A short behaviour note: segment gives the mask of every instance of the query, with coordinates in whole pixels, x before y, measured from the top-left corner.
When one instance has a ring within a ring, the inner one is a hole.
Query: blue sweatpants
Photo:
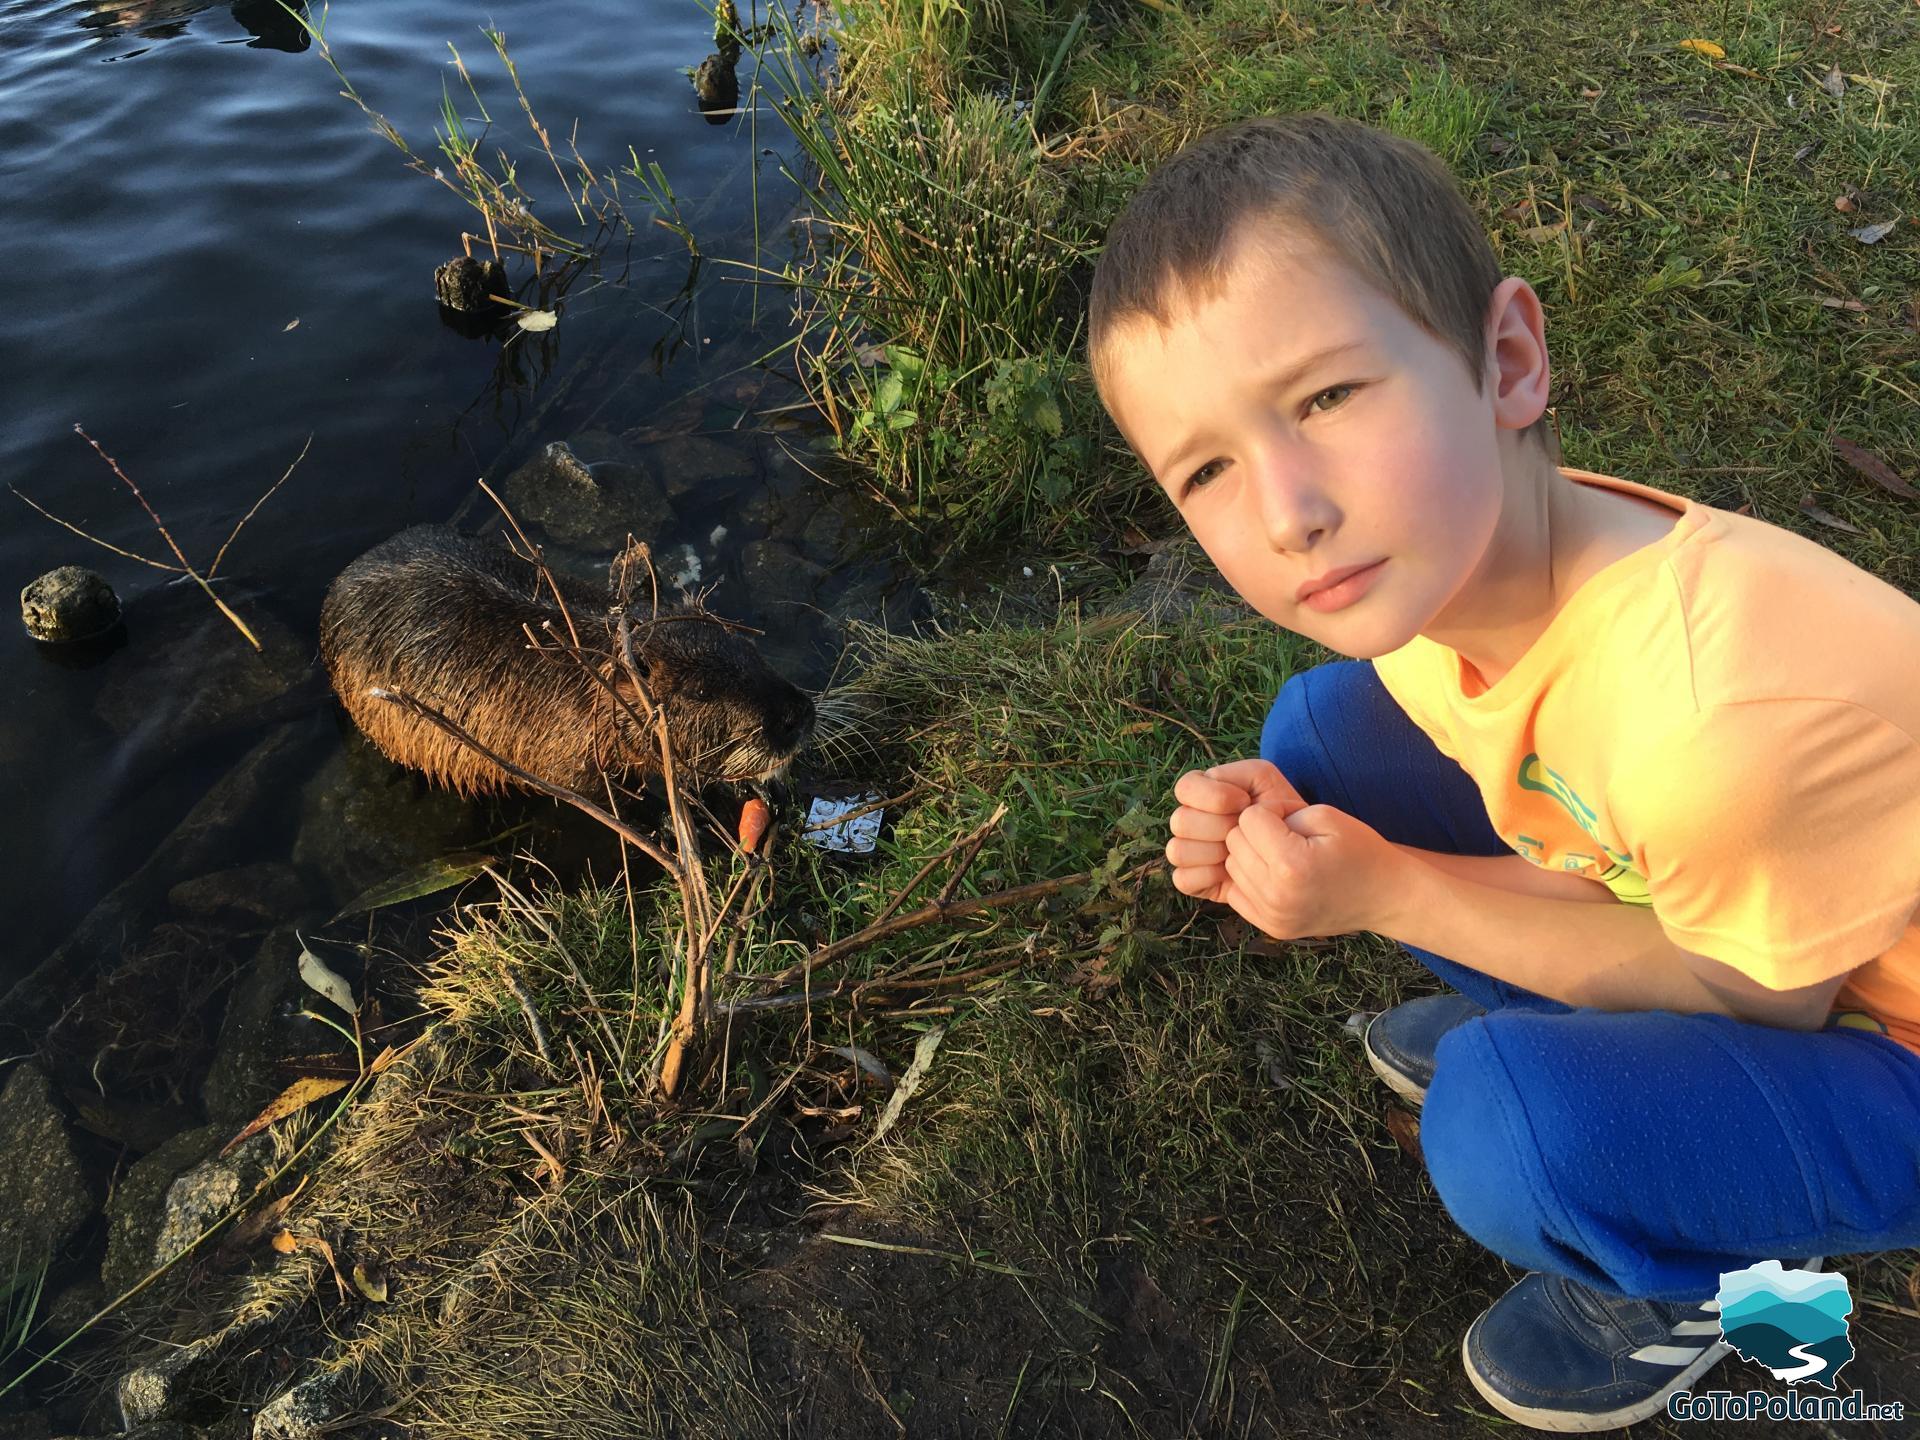
[[[1707,1014],[1573,1008],[1434,954],[1407,948],[1442,980],[1489,1011],[1443,1036],[1421,1118],[1422,1147],[1433,1184],[1448,1211],[1468,1235],[1519,1267],[1563,1274],[1594,1289],[1646,1299],[1701,1301],[1717,1292],[1720,1274],[1758,1262],[1920,1247],[1920,1055],[1873,1031],[1838,1026],[1804,1033]],[[1284,684],[1264,726],[1260,750],[1308,801],[1341,808],[1396,843],[1460,855],[1507,855],[1472,780],[1396,705],[1367,661],[1340,661],[1298,673]]]

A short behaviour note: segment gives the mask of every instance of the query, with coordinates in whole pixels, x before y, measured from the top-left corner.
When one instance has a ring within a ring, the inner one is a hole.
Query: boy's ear
[[[1544,329],[1544,312],[1538,297],[1525,279],[1510,275],[1502,280],[1490,298],[1487,331],[1495,421],[1503,428],[1522,431],[1545,412],[1550,393],[1551,369]]]

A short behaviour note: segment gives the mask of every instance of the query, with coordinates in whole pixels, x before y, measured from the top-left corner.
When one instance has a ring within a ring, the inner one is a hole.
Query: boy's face
[[[1298,248],[1282,257],[1257,245],[1239,243],[1218,296],[1180,305],[1165,330],[1145,316],[1128,321],[1106,342],[1105,398],[1115,421],[1228,582],[1266,618],[1351,657],[1368,658],[1394,650],[1434,624],[1480,567],[1501,518],[1506,481],[1500,430],[1516,417],[1494,383],[1478,394],[1457,352],[1422,329],[1389,298],[1316,249]],[[1360,565],[1373,567],[1311,603],[1297,594],[1302,586]]]

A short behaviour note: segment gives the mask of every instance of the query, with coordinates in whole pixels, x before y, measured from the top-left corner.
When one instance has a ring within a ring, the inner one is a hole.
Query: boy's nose
[[[1276,551],[1304,553],[1333,527],[1336,516],[1331,503],[1314,479],[1269,463],[1260,476],[1260,520],[1268,543]]]

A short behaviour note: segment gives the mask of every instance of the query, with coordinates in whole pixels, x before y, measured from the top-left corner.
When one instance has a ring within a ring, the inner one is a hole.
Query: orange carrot
[[[743,853],[752,854],[757,851],[770,825],[771,817],[769,808],[765,801],[757,797],[751,797],[743,805],[738,824],[738,841]]]

